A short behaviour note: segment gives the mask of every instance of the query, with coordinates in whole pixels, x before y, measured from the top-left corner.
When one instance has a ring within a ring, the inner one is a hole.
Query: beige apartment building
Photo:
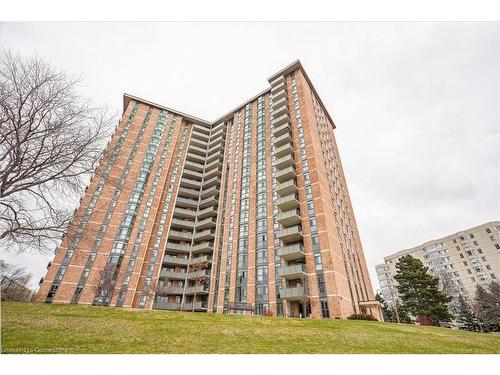
[[[125,95],[123,116],[108,147],[110,158],[103,161],[91,182],[76,214],[76,235],[66,236],[49,267],[38,294],[39,300],[55,303],[71,303],[208,312],[344,318],[356,312],[371,313],[378,318],[379,310],[374,297],[334,134],[335,126],[299,60],[269,78],[269,87],[234,110],[211,122],[129,95]]]
[[[422,261],[425,266],[429,267],[429,272],[436,276],[440,277],[446,291],[455,297],[460,294],[472,301],[477,285],[486,285],[493,280],[498,281],[500,274],[500,221],[493,221],[472,228],[466,229],[439,239],[430,241],[412,248],[399,251],[384,258],[384,263],[376,266],[376,270],[381,292],[384,298],[389,304],[393,304],[397,298],[397,290],[395,286],[396,263],[399,257],[408,254]]]

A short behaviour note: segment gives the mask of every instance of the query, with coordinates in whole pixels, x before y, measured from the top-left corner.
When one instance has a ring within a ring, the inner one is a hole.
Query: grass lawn
[[[500,353],[500,335],[473,333],[441,328],[363,321],[294,319],[179,312],[134,310],[105,307],[85,307],[73,305],[55,305],[38,303],[1,303],[2,353],[230,353]]]

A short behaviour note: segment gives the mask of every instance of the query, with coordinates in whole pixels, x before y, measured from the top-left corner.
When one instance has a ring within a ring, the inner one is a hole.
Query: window
[[[491,230],[488,228],[486,228],[486,233],[491,233]]]

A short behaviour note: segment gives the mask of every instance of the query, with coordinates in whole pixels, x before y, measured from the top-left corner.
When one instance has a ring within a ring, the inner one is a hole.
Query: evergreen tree
[[[405,255],[400,257],[396,265],[397,272],[394,278],[398,283],[397,287],[402,303],[404,309],[410,314],[416,317],[428,317],[432,319],[434,325],[438,325],[442,322],[449,322],[452,317],[448,309],[448,304],[452,298],[448,296],[440,290],[439,279],[427,273],[429,267],[424,267],[421,261],[409,255]]]
[[[393,313],[392,309],[387,303],[383,297],[380,293],[375,294],[375,298],[381,305],[384,321],[388,322],[392,322],[394,313]]]
[[[458,298],[457,315],[457,322],[462,325],[462,327],[466,329],[471,331],[475,331],[477,324],[477,320],[470,306],[461,294],[460,294]]]
[[[488,286],[488,290],[477,284],[474,301],[474,309],[477,317],[482,327],[482,329],[488,332],[495,331],[500,331],[500,286],[497,282],[493,281]]]

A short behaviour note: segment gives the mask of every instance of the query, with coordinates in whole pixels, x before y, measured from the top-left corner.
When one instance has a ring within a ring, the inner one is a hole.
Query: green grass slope
[[[2,353],[332,353],[500,353],[500,335],[472,333],[442,328],[364,321],[295,319],[179,312],[133,310],[116,308],[27,303],[2,303],[1,308]]]

